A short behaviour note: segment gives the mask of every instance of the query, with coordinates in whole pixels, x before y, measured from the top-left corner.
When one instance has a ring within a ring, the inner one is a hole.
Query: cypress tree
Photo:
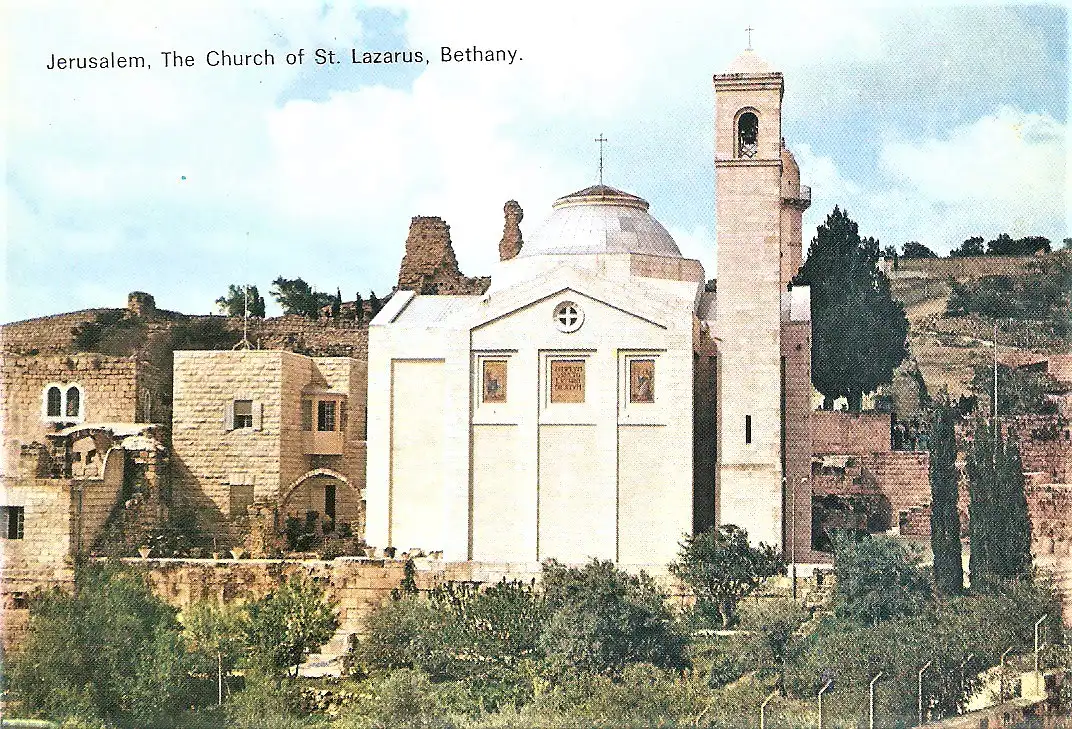
[[[963,570],[961,558],[960,524],[957,506],[959,474],[956,465],[955,412],[943,396],[938,402],[933,412],[930,445],[929,477],[931,490],[931,542],[934,558],[933,567],[935,583],[939,591],[947,595],[959,595],[963,587]]]
[[[1031,548],[1031,524],[1027,506],[1022,461],[1017,443],[1010,434],[999,440],[998,468],[996,481],[1002,537],[999,543],[991,546],[991,553],[996,563],[995,573],[1005,579],[1012,579],[1030,574],[1032,561]]]
[[[370,318],[374,318],[383,306],[373,290],[372,292],[371,290],[369,299],[370,311]]]
[[[976,428],[974,445],[968,459],[967,470],[970,486],[970,538],[971,548],[969,566],[973,587],[983,586],[995,579],[1011,579],[1029,574],[1031,563],[1031,525],[1027,507],[1021,459],[1016,442],[994,433],[994,427],[981,423]]]
[[[341,289],[337,288],[337,293],[331,304],[331,315],[333,319],[337,319],[340,317],[342,300]]]
[[[360,292],[357,292],[355,296],[354,308],[355,310],[355,320],[359,323],[364,322],[364,302]]]

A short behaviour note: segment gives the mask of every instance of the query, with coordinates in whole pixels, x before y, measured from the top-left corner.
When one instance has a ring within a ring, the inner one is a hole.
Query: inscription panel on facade
[[[585,403],[585,360],[551,360],[550,365],[550,382],[551,388],[550,399],[551,403]]]

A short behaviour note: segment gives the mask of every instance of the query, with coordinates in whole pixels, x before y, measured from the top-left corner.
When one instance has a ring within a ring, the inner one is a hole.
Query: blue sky
[[[725,69],[746,43],[744,28],[751,24],[755,51],[785,74],[784,135],[815,195],[805,221],[805,244],[836,203],[884,245],[916,240],[945,252],[970,235],[1044,235],[1056,241],[1068,236],[1068,13],[1060,5],[804,3],[714,7],[702,3],[544,2],[520,10],[500,2],[270,3],[82,1],[8,4],[4,128],[6,248],[2,321],[98,306],[123,306],[128,290],[149,290],[162,308],[206,314],[231,282],[258,284],[264,294],[276,276],[303,277],[320,290],[385,294],[395,282],[411,215],[440,215],[448,221],[462,270],[471,275],[488,273],[497,257],[504,201],[517,198],[526,212],[522,231],[532,233],[557,197],[596,182],[598,134],[608,136],[605,182],[643,196],[686,254],[700,259],[711,276],[717,272],[711,75]],[[310,56],[315,48],[333,49],[348,61],[349,49],[421,50],[431,63],[399,66],[313,65]],[[150,70],[48,71],[49,57],[110,53],[146,55]],[[441,63],[438,50],[443,46],[518,49],[515,65]],[[236,53],[272,50],[277,65],[264,68],[208,68],[204,54],[214,49]],[[193,69],[164,69],[159,55],[167,49],[195,56]],[[306,64],[287,66],[285,53],[304,47]]]

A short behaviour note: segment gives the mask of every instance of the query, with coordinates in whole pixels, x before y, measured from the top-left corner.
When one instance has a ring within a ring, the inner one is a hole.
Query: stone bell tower
[[[720,365],[717,506],[719,524],[735,524],[748,530],[751,541],[781,546],[783,542],[783,445],[781,328],[784,284],[782,228],[781,104],[784,90],[782,75],[748,49],[739,56],[725,73],[714,76],[715,102],[715,151],[718,255],[717,314]]]

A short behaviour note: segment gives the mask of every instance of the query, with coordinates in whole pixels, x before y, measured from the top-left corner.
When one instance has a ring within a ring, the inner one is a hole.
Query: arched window
[[[46,385],[42,393],[42,417],[46,422],[61,423],[79,422],[83,420],[85,408],[84,394],[80,385],[76,383],[51,383]]]
[[[46,396],[46,415],[50,417],[58,417],[62,415],[61,402],[61,392],[60,387],[52,386],[47,389]]]
[[[68,388],[66,395],[65,416],[77,418],[81,413],[81,408],[80,391],[75,385]]]
[[[745,111],[739,115],[737,123],[737,137],[738,157],[754,158],[758,151],[758,145],[759,123],[757,115],[751,111]]]

